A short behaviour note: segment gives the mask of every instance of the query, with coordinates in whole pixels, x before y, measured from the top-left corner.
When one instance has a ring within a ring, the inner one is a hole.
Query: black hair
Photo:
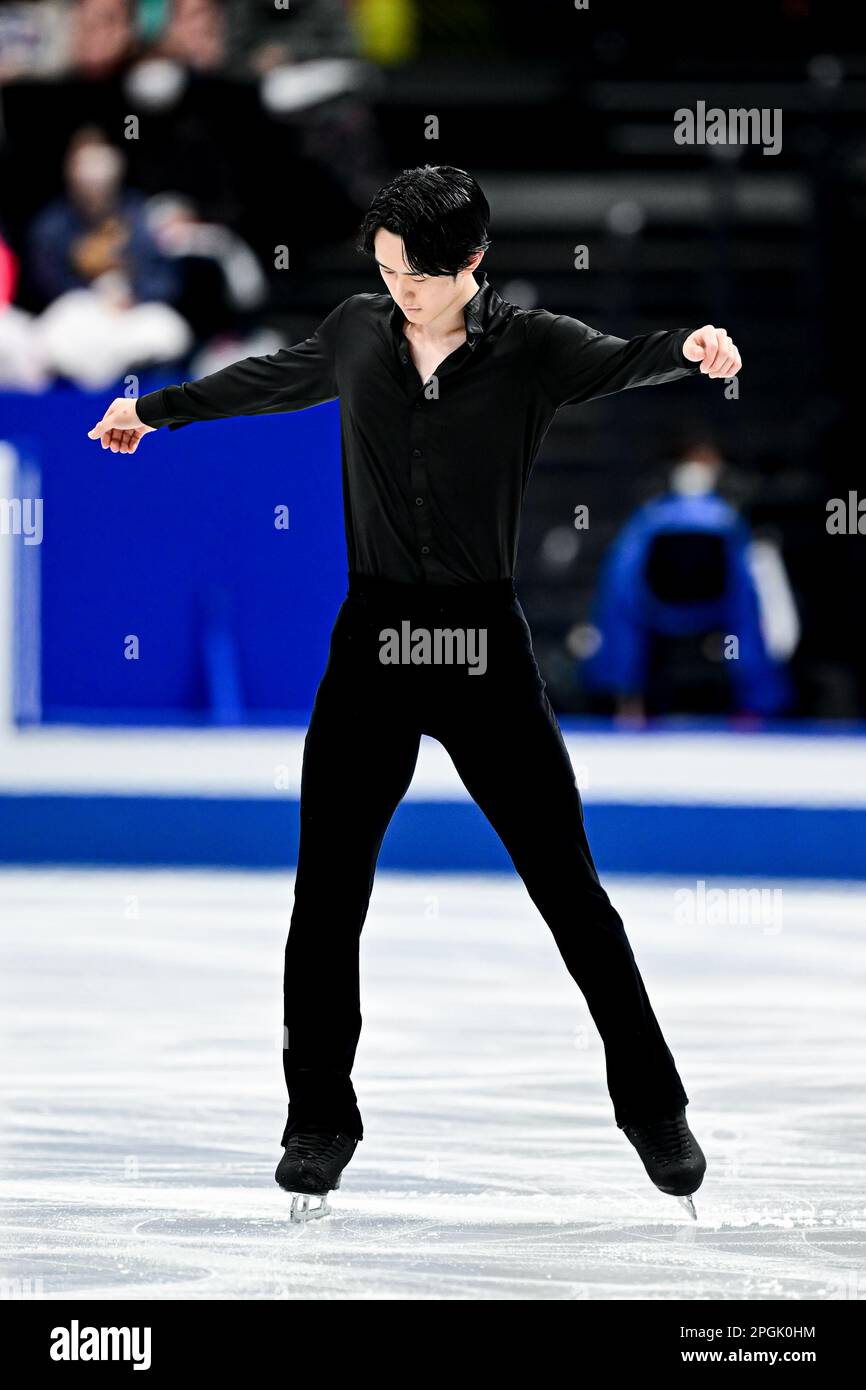
[[[404,170],[375,195],[360,228],[356,245],[359,251],[373,256],[375,232],[382,228],[402,238],[405,263],[416,273],[434,276],[455,275],[467,265],[477,251],[486,249],[491,243],[487,232],[490,216],[488,202],[476,180],[464,170],[447,165],[427,166]]]

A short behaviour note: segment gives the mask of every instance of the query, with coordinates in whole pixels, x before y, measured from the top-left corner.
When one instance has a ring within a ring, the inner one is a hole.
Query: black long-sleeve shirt
[[[295,411],[340,398],[343,499],[349,570],[402,582],[449,584],[482,582],[512,577],[515,568],[522,501],[535,457],[557,409],[637,386],[664,383],[697,373],[700,367],[685,360],[681,347],[691,330],[659,331],[625,340],[593,329],[577,319],[543,310],[524,310],[502,299],[481,270],[477,292],[464,308],[467,340],[443,360],[425,385],[415,368],[403,330],[404,315],[388,294],[358,293],[341,302],[306,340],[269,355],[246,358],[199,380],[154,391],[138,399],[138,417],[149,426],[176,428],[196,421]]]

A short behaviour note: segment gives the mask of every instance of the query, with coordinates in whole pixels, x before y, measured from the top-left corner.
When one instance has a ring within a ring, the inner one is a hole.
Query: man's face
[[[428,325],[449,309],[462,295],[467,277],[472,274],[472,265],[456,275],[427,276],[414,274],[405,263],[402,238],[380,227],[374,238],[375,256],[388,291],[399,306],[410,324]]]
[[[95,140],[83,140],[66,153],[65,171],[69,193],[73,200],[83,207],[97,212],[113,203],[119,191],[124,170],[124,161],[122,153],[106,142]]]

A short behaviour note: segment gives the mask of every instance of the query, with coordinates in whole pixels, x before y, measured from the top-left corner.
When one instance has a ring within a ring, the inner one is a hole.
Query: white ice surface
[[[303,1228],[288,1224],[288,1198],[272,1181],[285,1112],[280,1050],[282,955],[291,903],[291,875],[16,870],[0,872],[2,971],[2,1278],[45,1298],[526,1299],[866,1299],[866,1040],[863,1027],[866,891],[862,886],[761,883],[784,890],[782,928],[744,925],[694,926],[675,920],[675,881],[605,880],[624,918],[651,997],[691,1099],[688,1115],[709,1164],[694,1223],[675,1200],[657,1192],[612,1117],[600,1040],[544,924],[517,879],[378,875],[362,943],[363,1031],[354,1073],[366,1134],[332,1199],[334,1215]]]

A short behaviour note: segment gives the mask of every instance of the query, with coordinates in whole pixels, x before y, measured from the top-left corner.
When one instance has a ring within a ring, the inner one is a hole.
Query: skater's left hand
[[[742,364],[739,352],[724,328],[720,328],[713,325],[705,325],[692,333],[685,341],[682,348],[684,356],[693,363],[701,362],[701,372],[711,377],[731,378],[739,371]]]

